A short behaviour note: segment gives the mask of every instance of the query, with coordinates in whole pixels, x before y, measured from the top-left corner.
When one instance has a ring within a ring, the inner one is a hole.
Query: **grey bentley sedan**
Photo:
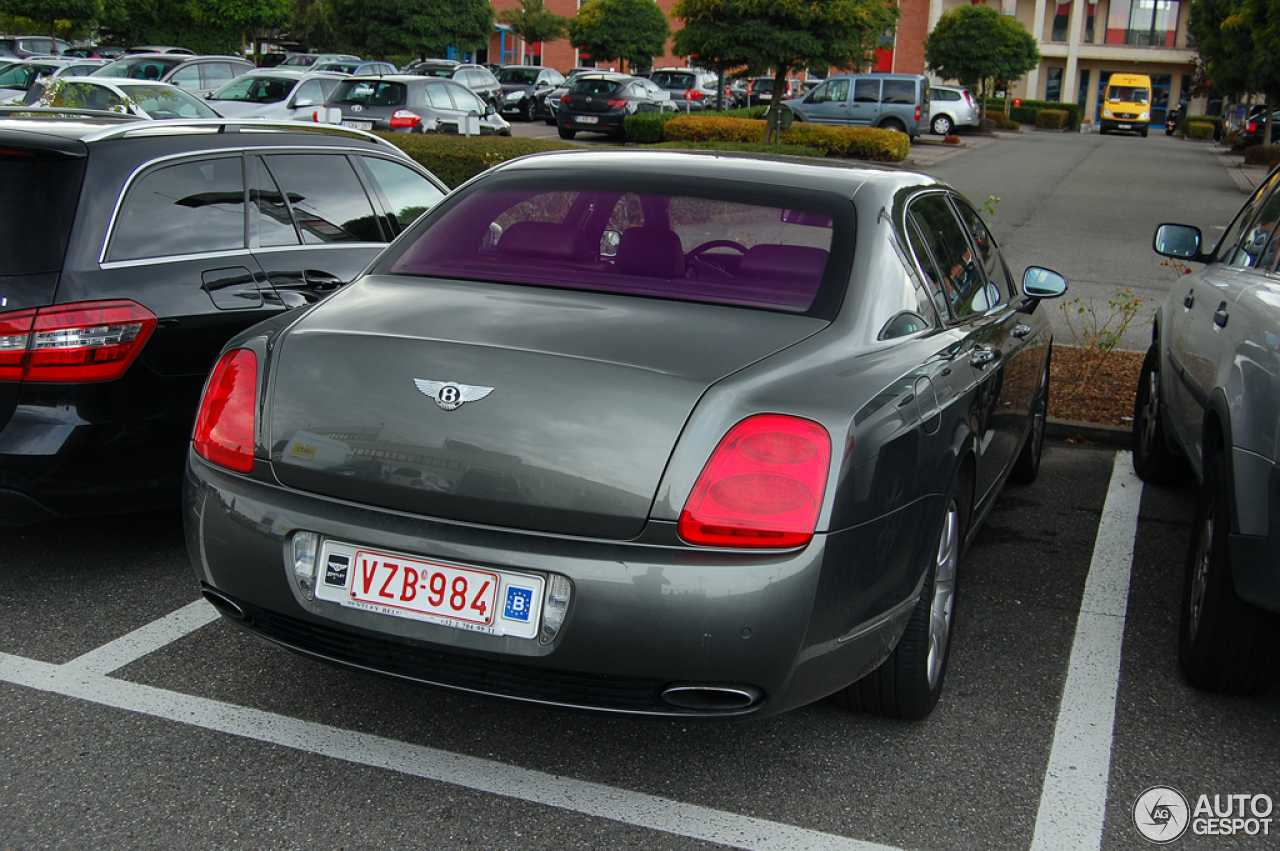
[[[189,551],[204,594],[232,623],[305,656],[436,686],[545,704],[647,715],[760,718],[831,695],[848,707],[904,719],[929,715],[944,684],[965,547],[1007,481],[1030,482],[1038,471],[1047,405],[1051,333],[1040,301],[1066,291],[1062,277],[1034,266],[1015,280],[978,212],[960,194],[931,178],[907,172],[710,154],[630,151],[557,153],[520,159],[485,172],[430,210],[353,283],[313,307],[256,326],[229,343],[207,383],[187,467],[185,511]]]

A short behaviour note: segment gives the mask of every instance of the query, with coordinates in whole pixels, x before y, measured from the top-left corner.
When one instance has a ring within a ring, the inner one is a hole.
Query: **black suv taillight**
[[[114,380],[124,374],[156,326],[157,320],[152,312],[132,301],[121,300],[63,305],[0,314],[0,381],[89,382]]]

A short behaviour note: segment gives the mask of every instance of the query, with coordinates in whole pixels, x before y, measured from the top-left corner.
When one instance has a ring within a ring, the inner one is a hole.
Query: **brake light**
[[[921,110],[920,106],[916,106],[914,113],[914,121],[918,123],[921,119]]]
[[[566,94],[561,97],[560,102],[562,104],[567,105],[571,103],[570,95]]]
[[[257,389],[257,357],[251,350],[239,349],[226,353],[214,368],[201,401],[193,438],[195,452],[212,463],[239,472],[250,472],[254,466],[255,412]]]
[[[966,101],[971,108],[974,104],[973,99],[969,91],[965,89],[964,96]]]
[[[390,126],[392,129],[399,128],[411,128],[415,127],[422,121],[422,117],[416,113],[409,110],[400,109],[394,112],[390,120]]]
[[[700,475],[682,511],[678,525],[679,537],[692,544],[746,548],[795,547],[807,544],[813,536],[822,502],[830,464],[830,439],[825,429],[812,421],[784,415],[769,414],[750,417],[734,426],[719,443]]]
[[[1257,132],[1258,126],[1257,122],[1250,121],[1247,126],[1247,130],[1246,132],[1251,134]]]
[[[626,107],[628,101],[624,98],[619,98],[615,99],[611,99],[606,102],[608,107],[621,109]]]
[[[21,311],[0,316],[0,380],[54,382],[89,382],[114,380],[124,374],[156,326],[156,316],[136,302],[122,300],[72,304]]]
[[[704,95],[702,91],[697,89],[691,89],[686,91],[685,96],[686,100],[699,100],[703,99]]]

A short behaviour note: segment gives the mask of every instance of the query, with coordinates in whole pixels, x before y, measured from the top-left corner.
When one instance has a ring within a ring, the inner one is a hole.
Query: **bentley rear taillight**
[[[823,427],[812,421],[785,415],[767,414],[750,417],[734,426],[719,444],[699,476],[677,523],[680,537],[691,544],[745,548],[776,548],[804,546],[814,535],[830,466],[830,437]]]
[[[0,380],[52,382],[90,382],[114,380],[124,374],[156,326],[158,320],[150,311],[134,302],[122,300],[71,304],[0,314]]]
[[[390,120],[390,126],[392,129],[403,128],[415,128],[422,120],[421,115],[409,110],[401,109],[394,112]]]
[[[257,389],[257,357],[251,350],[239,349],[226,353],[214,368],[202,398],[193,438],[195,452],[212,463],[239,472],[249,473],[254,466],[255,416]]]

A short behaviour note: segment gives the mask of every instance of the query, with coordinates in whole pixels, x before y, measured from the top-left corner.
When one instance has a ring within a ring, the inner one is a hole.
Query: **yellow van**
[[[1136,132],[1144,137],[1148,135],[1151,111],[1151,79],[1146,75],[1117,73],[1110,76],[1101,110],[1100,134],[1115,130]]]

